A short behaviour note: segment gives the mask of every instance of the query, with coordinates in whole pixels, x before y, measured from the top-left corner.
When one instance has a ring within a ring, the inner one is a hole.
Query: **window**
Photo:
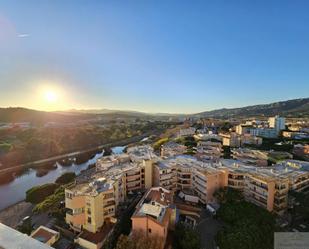
[[[152,232],[151,229],[148,229],[148,232],[151,233]]]
[[[88,222],[90,225],[91,223],[91,217],[88,217],[87,223]]]

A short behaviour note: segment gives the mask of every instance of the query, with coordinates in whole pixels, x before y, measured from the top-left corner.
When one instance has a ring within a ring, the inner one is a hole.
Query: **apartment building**
[[[309,138],[309,134],[304,132],[288,131],[283,131],[282,134],[283,137],[294,139],[307,139]]]
[[[240,136],[236,133],[234,132],[230,132],[232,133],[220,133],[219,135],[221,136],[222,140],[222,142],[223,146],[238,147],[242,146],[241,145],[241,141],[239,140],[241,140]]]
[[[187,151],[187,147],[184,145],[174,142],[167,142],[161,146],[161,157],[170,157],[183,154]]]
[[[140,233],[147,237],[153,237],[157,239],[162,241],[161,248],[164,248],[169,230],[173,229],[176,222],[176,209],[173,203],[173,193],[161,187],[155,187],[148,190],[143,197],[136,207],[136,210],[131,218],[132,222],[132,233]]]
[[[257,129],[250,129],[250,134],[241,134],[243,135],[238,134],[235,132],[227,133],[229,134],[221,133],[220,135],[222,138],[222,142],[224,146],[236,147],[240,147],[247,144],[250,145],[257,145],[255,146],[261,145],[263,141],[262,137],[259,137],[256,135],[260,133],[255,133],[251,131],[255,131]]]
[[[275,129],[278,135],[281,132],[279,131],[285,130],[285,118],[283,117],[279,117],[278,115],[274,117],[270,117],[268,120],[269,124],[269,127]]]
[[[177,175],[176,174],[176,167],[169,165],[164,161],[159,161],[154,164],[153,171],[153,186],[158,187],[160,186],[170,191],[175,192],[176,190]]]
[[[239,161],[243,162],[245,164],[259,166],[267,166],[268,164],[268,152],[246,148],[235,148],[231,150],[232,154],[232,158]]]
[[[203,141],[199,141],[196,148],[196,157],[201,160],[209,160],[218,161],[222,155],[222,144],[221,142]]]
[[[123,179],[120,178],[113,180],[102,177],[103,178],[98,178],[89,183],[79,183],[65,190],[65,202],[67,210],[66,217],[66,221],[72,229],[79,232],[84,229],[90,232],[95,233],[99,231],[105,223],[111,220],[115,215],[116,207],[119,202],[123,201],[126,194]]]
[[[178,137],[193,136],[195,134],[196,130],[194,127],[190,127],[185,129],[180,129],[177,135]]]
[[[135,148],[131,150],[129,154],[112,155],[107,157],[103,157],[96,161],[96,170],[88,174],[84,174],[77,178],[76,183],[65,189],[65,203],[67,210],[66,221],[74,231],[81,233],[75,242],[86,248],[100,248],[107,233],[103,230],[111,224],[115,222],[115,215],[119,203],[124,201],[128,193],[151,188],[153,184],[152,182],[153,178],[152,172],[153,164],[153,160],[144,160],[150,158],[151,152],[146,152],[146,147],[140,147],[140,151]],[[95,240],[90,241],[88,240],[95,237]],[[101,240],[97,239],[102,235]]]
[[[288,203],[288,190],[301,191],[309,187],[309,167],[307,163],[302,161],[288,160],[270,167],[262,167],[258,168],[254,166],[247,165],[240,161],[226,159],[222,159],[220,168],[223,167],[228,178],[228,182],[227,186],[242,191],[246,199],[268,210],[281,214],[286,210]]]
[[[158,158],[155,154],[153,148],[149,145],[143,145],[139,146],[129,147],[127,150],[127,154],[130,158],[132,162],[141,162],[145,160],[153,160],[157,158]]]
[[[184,190],[192,190],[199,197],[199,201],[204,204],[214,201],[213,194],[216,190],[227,185],[227,179],[224,174],[222,174],[221,170],[218,170],[213,166],[217,164],[214,162],[202,162],[191,156],[178,156],[159,161],[154,164],[154,186],[161,186],[173,192],[173,193]]]

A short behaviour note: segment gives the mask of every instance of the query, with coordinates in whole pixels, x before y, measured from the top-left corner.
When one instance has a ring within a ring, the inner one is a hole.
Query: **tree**
[[[64,173],[59,177],[56,179],[55,183],[62,185],[65,184],[72,182],[75,179],[76,175],[74,172],[67,172],[65,173]]]
[[[224,229],[217,234],[216,239],[218,246],[222,249],[261,249],[259,248],[268,249],[273,248],[273,236],[275,229],[275,216],[266,210],[251,203],[241,200],[229,200],[222,204],[217,213],[218,218],[224,221],[225,225]],[[225,199],[231,198],[229,197]]]
[[[25,234],[30,235],[33,229],[32,222],[31,218],[29,216],[27,219],[22,221],[22,224],[17,227],[17,230],[20,232]]]
[[[35,213],[54,212],[58,212],[59,210],[60,205],[61,201],[64,201],[65,197],[65,186],[61,186],[53,194],[49,196],[44,200],[40,203],[39,203],[34,207],[33,212]]]
[[[168,142],[170,140],[167,138],[164,138],[160,139],[153,144],[153,146],[154,150],[158,151],[164,143]]]
[[[232,188],[226,187],[225,187],[217,190],[214,194],[214,196],[220,204],[223,204],[227,202],[239,201],[243,200],[243,196],[240,191],[236,190]]]
[[[199,249],[200,247],[200,237],[198,233],[194,230],[184,226],[184,225],[180,223],[176,225],[175,233],[174,231],[173,249]]]
[[[47,183],[49,184],[39,185],[41,186],[36,186],[26,191],[26,202],[31,202],[29,203],[36,204],[42,202],[47,197],[53,194],[58,187],[58,185],[54,183]]]
[[[158,249],[162,248],[162,239],[159,238],[155,236],[147,237],[141,233],[133,233],[133,235],[132,236],[122,235],[119,237],[116,247],[116,249]]]

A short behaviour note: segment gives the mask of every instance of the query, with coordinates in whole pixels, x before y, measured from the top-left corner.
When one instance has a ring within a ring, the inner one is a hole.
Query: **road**
[[[0,170],[0,174],[11,172],[15,170],[29,167],[33,166],[47,163],[52,162],[70,157],[72,157],[76,156],[80,154],[86,153],[101,149],[108,147],[120,146],[129,144],[135,142],[139,141],[144,138],[150,135],[147,133],[145,134],[133,137],[119,141],[105,144],[88,149],[69,153],[64,154],[51,157],[44,159],[34,161],[14,166],[10,167],[11,168],[2,169]]]

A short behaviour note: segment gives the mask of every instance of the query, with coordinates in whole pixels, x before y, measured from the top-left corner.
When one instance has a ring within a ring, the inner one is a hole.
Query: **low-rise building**
[[[309,138],[309,134],[304,132],[288,131],[283,131],[282,134],[283,137],[294,139],[307,139]]]
[[[52,247],[47,244],[43,243],[38,240],[24,234],[5,225],[1,223],[0,224],[0,248],[8,249],[12,249],[16,248],[16,249],[20,248],[25,249],[52,249]]]
[[[193,136],[195,134],[196,130],[196,128],[192,127],[191,127],[184,129],[180,129],[177,135],[177,137]]]
[[[148,190],[143,197],[136,207],[136,210],[131,218],[132,222],[132,233],[139,233],[147,237],[153,237],[162,240],[161,248],[164,248],[169,230],[173,229],[176,222],[176,209],[173,203],[173,193],[161,187],[156,187]]]
[[[44,226],[41,226],[31,233],[31,237],[37,240],[50,246],[51,246],[58,241],[60,237],[60,233]]]
[[[218,161],[222,155],[223,154],[222,151],[223,151],[221,142],[203,141],[199,141],[196,148],[196,153],[195,155],[198,159],[203,160],[209,160]]]
[[[170,157],[183,154],[186,152],[187,148],[186,146],[178,143],[174,142],[171,141],[166,143],[161,146],[161,156],[164,157]]]
[[[268,152],[246,148],[235,148],[231,150],[232,154],[232,158],[234,158],[234,159],[242,162],[245,164],[259,166],[267,166],[268,164]]]
[[[223,138],[222,139],[223,146],[238,147],[240,147],[246,145],[254,145],[258,146],[262,144],[263,140],[262,138],[252,134],[245,134],[241,135],[234,132],[230,132],[232,133],[222,133],[219,135]]]

